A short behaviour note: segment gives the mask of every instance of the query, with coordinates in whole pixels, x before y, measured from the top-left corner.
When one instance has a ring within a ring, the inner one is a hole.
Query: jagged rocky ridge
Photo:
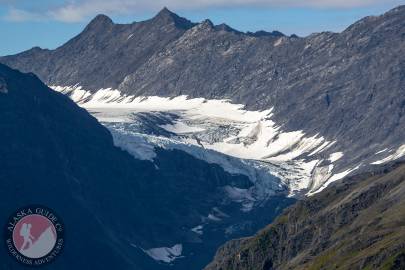
[[[226,189],[245,190],[253,185],[247,177],[235,174],[231,175],[217,165],[209,164],[180,151],[157,149],[153,162],[137,160],[128,153],[114,146],[111,134],[93,117],[65,96],[50,89],[33,74],[24,74],[0,64],[0,154],[1,158],[0,175],[0,219],[4,220],[19,207],[35,203],[45,205],[55,210],[62,217],[66,227],[67,240],[63,253],[48,269],[168,269],[201,269],[213,255],[217,247],[227,239],[252,233],[269,222],[286,206],[295,200],[278,196],[274,197],[261,207],[247,213],[240,211],[241,205],[227,196]],[[4,245],[0,245],[0,269],[25,269],[8,255]],[[176,246],[176,256],[165,256],[159,251]],[[161,264],[159,260],[177,260],[175,265]]]
[[[181,95],[211,99],[229,99],[233,102],[243,104],[250,110],[263,110],[273,108],[271,117],[281,132],[302,131],[306,137],[317,137],[334,144],[314,155],[306,153],[294,158],[309,162],[317,160],[308,189],[317,190],[333,176],[369,170],[373,163],[382,163],[401,157],[405,152],[403,128],[405,124],[404,74],[405,6],[400,6],[380,16],[367,17],[354,24],[341,33],[317,33],[304,38],[295,36],[287,37],[277,32],[269,33],[242,33],[224,25],[215,26],[209,20],[196,24],[178,16],[166,9],[150,20],[126,25],[115,24],[105,15],[97,16],[81,34],[55,50],[45,50],[37,48],[12,56],[1,57],[0,61],[18,69],[35,73],[49,85],[79,87],[87,91],[86,100],[102,88],[118,89],[120,95],[113,100],[118,103],[128,97],[127,102],[138,96],[152,96],[175,97]],[[333,162],[329,160],[333,153],[342,153],[343,157]],[[295,150],[291,147],[281,154]]]
[[[289,208],[272,223],[254,236],[230,241],[219,249],[213,261],[204,269],[209,270],[260,270],[303,269],[307,270],[330,269],[345,269],[349,270],[364,269],[399,270],[405,268],[405,163],[391,164],[369,173],[350,177],[329,187],[320,193],[299,202]]]

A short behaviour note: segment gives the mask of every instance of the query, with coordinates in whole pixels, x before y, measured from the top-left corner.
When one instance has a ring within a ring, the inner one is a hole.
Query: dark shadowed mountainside
[[[256,212],[244,213],[240,211],[240,205],[227,200],[223,186],[246,188],[253,184],[244,176],[228,174],[220,167],[194,158],[180,151],[157,149],[157,156],[153,162],[137,160],[127,153],[114,146],[111,134],[91,116],[67,97],[48,88],[34,74],[24,74],[0,64],[0,154],[1,158],[0,177],[0,220],[6,220],[17,208],[32,204],[43,204],[55,210],[63,219],[66,229],[66,245],[63,253],[48,269],[165,269],[170,266],[157,263],[142,250],[159,247],[171,247],[176,244],[183,244],[183,258],[178,269],[190,269],[190,264],[200,268],[207,263],[217,247],[226,240],[224,234],[210,234],[209,228],[219,231],[242,222],[251,221],[250,227],[237,233],[247,235],[270,222],[277,212],[276,208],[283,208],[295,200],[276,197]],[[202,217],[206,217],[215,209],[229,216],[212,225],[207,221],[204,242],[190,229],[202,223]],[[0,269],[19,269],[23,267],[12,261],[1,244],[0,251]],[[197,254],[198,249],[205,251]],[[262,218],[264,212],[269,214]]]
[[[271,224],[252,237],[231,241],[220,248],[213,262],[204,269],[209,270],[256,270],[301,269],[309,270],[332,269],[373,269],[396,270],[405,269],[405,164],[401,163],[387,166],[378,171],[352,177],[329,187],[321,193],[297,203],[282,214]]]

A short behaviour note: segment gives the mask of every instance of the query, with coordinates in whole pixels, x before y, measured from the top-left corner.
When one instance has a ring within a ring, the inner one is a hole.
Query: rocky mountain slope
[[[213,262],[204,269],[209,270],[228,270],[249,269],[254,270],[299,269],[311,270],[322,269],[375,269],[394,270],[405,269],[405,164],[401,163],[387,166],[371,173],[350,177],[329,187],[325,191],[297,203],[282,214],[271,224],[252,237],[233,240],[220,248]]]
[[[0,64],[0,154],[1,158],[0,175],[0,219],[4,220],[19,207],[35,203],[45,205],[55,210],[62,218],[66,227],[66,244],[63,254],[47,269],[201,269],[209,260],[219,245],[228,239],[249,234],[268,223],[286,206],[295,201],[277,195],[258,208],[248,213],[241,210],[241,202],[234,199],[227,191],[246,192],[253,184],[245,175],[227,173],[220,166],[207,163],[181,151],[156,148],[153,161],[143,161],[114,146],[111,134],[93,117],[65,96],[50,89],[33,74],[24,74]],[[0,245],[0,269],[23,269],[6,253],[5,245]]]
[[[400,158],[405,154],[404,136],[405,114],[405,59],[405,6],[400,6],[380,16],[367,17],[357,22],[341,33],[322,32],[301,38],[295,36],[287,37],[278,32],[268,33],[242,33],[224,25],[213,25],[209,20],[195,24],[165,9],[151,20],[124,25],[113,23],[107,16],[97,16],[79,35],[55,50],[45,50],[37,48],[15,55],[0,58],[0,62],[25,71],[33,72],[48,84],[70,96],[79,103],[97,101],[102,107],[114,102],[116,108],[127,108],[132,102],[139,103],[138,97],[160,96],[173,98],[184,94],[190,98],[227,99],[246,107],[247,111],[272,110],[268,116],[277,134],[269,137],[253,136],[248,140],[262,148],[269,146],[265,153],[259,152],[254,159],[264,162],[281,159],[293,163],[296,170],[309,170],[308,182],[300,188],[306,192],[316,192],[335,180],[351,173],[370,170],[373,165]],[[251,158],[230,153],[225,149],[238,147],[238,153],[250,151],[245,144],[231,136],[215,143],[223,143],[226,147],[217,147],[199,134],[193,134],[195,144],[201,141],[205,147],[210,146],[223,153],[241,158]],[[292,144],[284,145],[285,138],[292,138]],[[258,119],[256,125],[267,125],[263,119]]]
[[[145,63],[156,52],[164,49],[167,44],[178,38],[188,29],[192,27],[192,23],[164,9],[155,18],[148,21],[126,25],[114,24],[111,19],[104,15],[100,15],[94,18],[82,32],[63,46],[53,51],[41,49],[37,47],[21,54],[13,67],[26,72],[33,71],[42,80],[49,85],[74,85],[79,84],[87,89],[116,88],[124,80],[125,76],[132,73]],[[11,61],[5,60],[6,64],[11,65]],[[28,68],[27,64],[34,65]]]

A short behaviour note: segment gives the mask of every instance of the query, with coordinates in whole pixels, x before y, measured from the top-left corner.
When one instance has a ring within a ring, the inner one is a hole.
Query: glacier
[[[79,105],[86,109],[111,131],[116,145],[139,159],[154,160],[156,147],[182,150],[198,158],[221,166],[230,173],[247,175],[255,185],[249,190],[240,191],[236,197],[234,191],[228,192],[230,197],[242,203],[242,208],[248,211],[252,206],[252,202],[262,200],[279,192],[287,192],[289,196],[311,195],[323,189],[331,183],[344,177],[360,168],[361,164],[355,164],[350,168],[346,168],[335,171],[334,164],[344,156],[344,152],[329,153],[328,149],[337,141],[328,141],[319,134],[308,136],[302,130],[284,131],[282,126],[272,121],[272,108],[262,111],[246,111],[243,104],[234,104],[227,100],[209,100],[202,98],[190,98],[182,96],[172,98],[155,96],[141,97],[124,95],[114,89],[100,89],[94,93],[77,86],[50,86],[55,90],[68,96]],[[397,152],[386,159],[399,156]]]

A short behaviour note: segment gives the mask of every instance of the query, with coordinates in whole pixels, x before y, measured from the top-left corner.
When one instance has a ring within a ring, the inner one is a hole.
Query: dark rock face
[[[214,260],[206,269],[211,270],[228,270],[249,269],[253,270],[288,269],[403,269],[405,252],[405,179],[405,164],[397,164],[380,171],[354,177],[348,179],[331,187],[317,195],[299,202],[287,210],[270,225],[252,237],[232,241],[220,248]]]
[[[34,72],[49,85],[73,86],[77,84],[88,90],[96,91],[101,88],[115,87],[127,95],[144,96],[154,95],[174,97],[180,95],[195,97],[230,99],[234,102],[244,104],[251,109],[267,109],[274,106],[274,120],[286,131],[302,130],[309,135],[319,134],[329,141],[338,141],[319,159],[326,159],[330,153],[344,151],[344,157],[335,163],[334,171],[339,172],[353,165],[362,163],[360,170],[367,170],[375,158],[373,154],[386,148],[394,152],[405,140],[402,129],[405,125],[405,6],[401,6],[377,17],[368,17],[354,24],[340,34],[327,32],[314,34],[302,39],[296,36],[287,37],[278,32],[242,33],[225,25],[214,26],[210,21],[194,24],[164,9],[155,17],[148,21],[124,25],[115,24],[106,16],[97,16],[82,33],[54,51],[35,48],[17,55],[0,58],[0,61],[20,70]]]
[[[0,78],[0,93],[7,94],[8,92],[8,90],[6,82],[3,78]]]
[[[21,206],[35,203],[45,205],[55,210],[64,219],[67,241],[63,254],[47,269],[166,269],[166,265],[156,263],[143,252],[141,248],[170,247],[180,242],[191,252],[196,247],[191,246],[199,236],[189,230],[200,223],[202,216],[207,216],[215,206],[232,216],[220,224],[224,227],[246,220],[254,220],[252,216],[242,214],[237,205],[225,201],[223,186],[247,188],[253,184],[245,176],[231,175],[218,166],[209,164],[179,151],[169,151],[158,149],[154,162],[136,160],[126,152],[115,147],[110,133],[85,111],[68,98],[49,89],[34,74],[23,74],[0,64],[0,82],[7,85],[8,94],[0,94],[0,154],[1,158],[0,175],[0,220],[7,220],[8,215]],[[207,242],[195,246],[207,252],[184,257],[182,262],[186,267],[174,269],[190,269],[190,262],[197,261],[200,268],[207,263],[217,247],[225,241],[224,234],[210,238],[207,234]],[[253,223],[249,230],[239,231],[244,235],[249,234],[270,221],[277,214],[276,207],[282,208],[294,201],[280,197],[271,201],[268,208],[264,207],[254,215],[263,216],[263,212],[270,213],[261,222]],[[0,269],[21,269],[6,253],[4,245],[0,245]]]
[[[164,8],[158,15],[148,21],[126,25],[115,24],[106,15],[98,15],[92,20],[82,33],[54,51],[44,50],[37,48],[19,54],[15,63],[10,59],[3,62],[25,72],[32,71],[36,74],[48,85],[73,85],[80,84],[86,89],[117,88],[127,75],[132,73],[150,58],[155,53],[162,50],[167,44],[181,36],[185,31],[193,26],[191,22],[177,16]]]
[[[110,199],[114,199],[114,195],[108,194],[111,186],[117,189],[126,181],[139,179],[138,170],[151,170],[150,165],[133,162],[127,154],[118,150],[113,146],[111,137],[107,130],[98,124],[96,120],[65,97],[50,90],[32,74],[22,74],[0,64],[0,80],[7,83],[9,94],[0,95],[0,154],[1,158],[0,177],[0,192],[2,199],[0,203],[1,220],[6,220],[8,215],[21,206],[36,203],[47,205],[60,213],[64,220],[71,240],[66,244],[64,253],[49,269],[58,269],[99,267],[104,270],[113,265],[127,269],[132,263],[122,254],[120,244],[113,244],[119,238],[110,234],[105,223],[100,218],[101,211],[96,209]],[[5,245],[0,245],[1,269],[22,269],[5,251]],[[111,259],[105,264],[98,260],[99,256]],[[118,212],[111,212],[110,219],[118,218]],[[123,162],[124,171],[120,170],[117,162]],[[108,241],[98,242],[97,237]],[[92,201],[98,197],[101,201]],[[142,259],[142,253],[137,255]],[[102,193],[106,198],[101,198]]]
[[[179,39],[169,44],[165,52],[155,55],[144,65],[126,79],[120,86],[120,90],[137,95],[177,96],[183,94],[195,97],[218,98],[228,98],[237,103],[245,104],[252,109],[267,109],[274,106],[274,120],[286,130],[303,130],[310,135],[320,134],[331,141],[338,141],[329,152],[343,151],[345,155],[336,165],[335,170],[364,162],[366,167],[371,161],[369,156],[384,148],[397,149],[405,140],[402,130],[405,125],[405,72],[404,58],[405,52],[405,7],[400,7],[381,16],[367,18],[353,25],[340,34],[330,33],[315,34],[305,38],[255,38],[230,32],[217,31],[208,24],[201,24],[189,30]]]

